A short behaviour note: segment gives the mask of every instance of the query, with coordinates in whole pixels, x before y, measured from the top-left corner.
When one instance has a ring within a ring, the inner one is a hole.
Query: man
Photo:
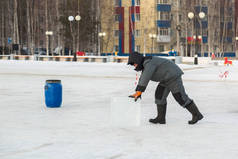
[[[149,122],[156,124],[165,124],[166,122],[165,115],[166,117],[167,102],[167,98],[170,92],[171,92],[176,101],[183,107],[187,109],[192,115],[192,120],[188,121],[188,124],[195,124],[204,117],[199,111],[196,105],[193,100],[189,98],[185,91],[182,80],[181,75],[182,77],[183,71],[173,62],[165,58],[155,57],[150,57],[152,56],[145,57],[141,54],[137,52],[133,52],[135,53],[130,53],[128,61],[128,65],[132,65],[135,67],[135,71],[142,71],[138,84],[136,88],[136,93],[128,97],[134,98],[136,102],[141,96],[143,91],[144,92],[150,80],[152,81],[159,82],[159,83],[155,92],[155,102],[157,105],[157,110],[158,114],[155,119],[150,119]]]

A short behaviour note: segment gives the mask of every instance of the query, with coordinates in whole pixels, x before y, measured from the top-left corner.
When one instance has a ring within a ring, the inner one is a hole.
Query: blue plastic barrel
[[[46,80],[45,89],[45,103],[47,107],[52,108],[60,107],[62,102],[62,89],[61,80]]]

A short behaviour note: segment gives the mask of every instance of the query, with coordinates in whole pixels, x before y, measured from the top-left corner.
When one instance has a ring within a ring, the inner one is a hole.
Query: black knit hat
[[[143,62],[144,56],[141,54],[137,52],[134,52],[129,54],[128,65],[130,65],[139,64]]]
[[[143,69],[144,56],[141,54],[137,52],[132,52],[134,53],[130,53],[129,56],[128,61],[128,65],[132,65],[137,64],[139,65],[134,69],[137,71],[139,71]]]

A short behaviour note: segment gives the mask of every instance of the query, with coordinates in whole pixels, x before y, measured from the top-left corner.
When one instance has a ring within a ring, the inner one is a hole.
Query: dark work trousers
[[[183,84],[182,79],[183,78],[179,77],[175,79],[166,83],[162,82],[161,81],[157,87],[155,94],[155,103],[159,105],[162,105],[167,104],[167,98],[170,92],[171,92],[176,101],[183,107],[184,107],[192,102],[192,98],[191,100],[186,93]]]

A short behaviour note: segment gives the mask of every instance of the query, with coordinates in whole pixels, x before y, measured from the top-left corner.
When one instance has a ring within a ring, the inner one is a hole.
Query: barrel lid
[[[61,80],[46,80],[46,83],[61,83]]]

